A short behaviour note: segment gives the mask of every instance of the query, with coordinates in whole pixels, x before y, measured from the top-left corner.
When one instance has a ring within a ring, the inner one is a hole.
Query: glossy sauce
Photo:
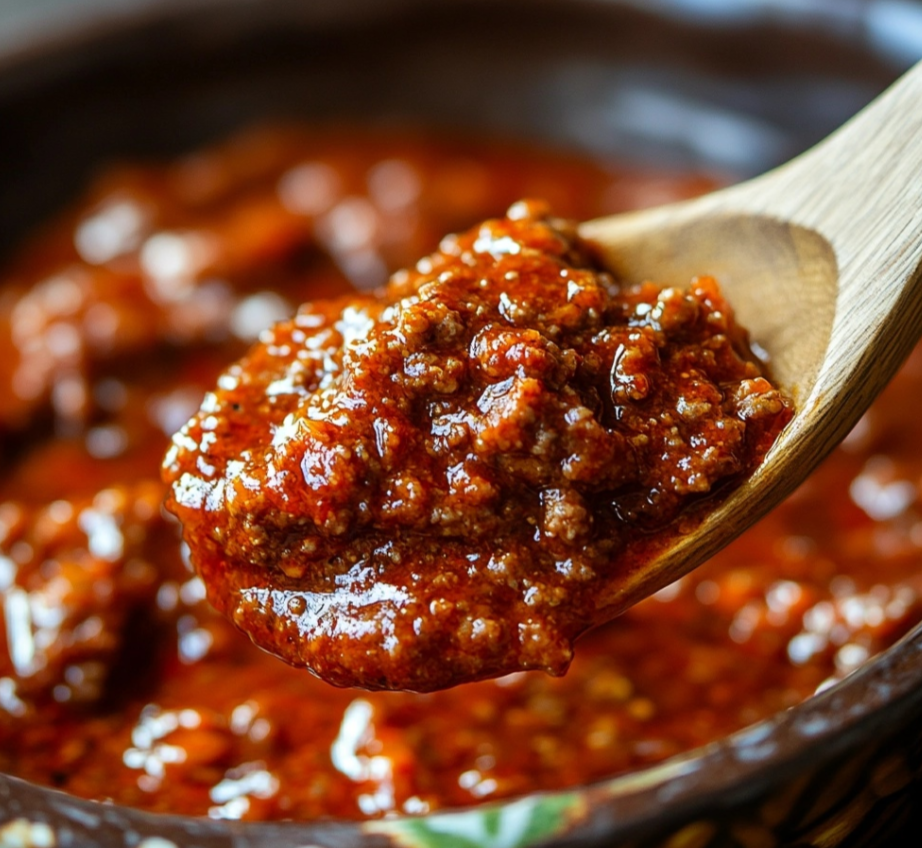
[[[623,285],[594,264],[573,223],[554,218],[540,201],[518,201],[507,214],[443,239],[438,251],[395,275],[376,296],[310,302],[262,333],[258,344],[220,376],[196,415],[174,436],[162,468],[170,489],[166,506],[180,520],[193,564],[214,604],[259,646],[335,685],[426,692],[520,669],[564,673],[573,655],[572,640],[606,616],[623,576],[645,564],[635,545],[693,525],[689,512],[755,468],[791,414],[791,405],[765,377],[715,280],[700,276],[683,289],[647,283]]]
[[[919,619],[922,455],[917,440],[922,360],[917,354],[836,455],[785,504],[706,566],[583,639],[566,677],[524,673],[426,695],[337,690],[259,651],[205,603],[202,584],[185,564],[177,527],[160,509],[159,461],[172,434],[198,406],[203,393],[264,327],[302,301],[383,282],[388,272],[435,248],[439,236],[500,212],[519,196],[545,196],[559,213],[579,219],[705,190],[704,180],[639,174],[527,151],[457,141],[282,131],[250,135],[171,165],[117,169],[103,175],[80,203],[34,238],[8,266],[0,299],[0,450],[5,472],[0,487],[0,766],[9,772],[87,797],[150,809],[229,818],[359,818],[474,803],[538,789],[575,785],[662,760],[788,707],[891,643]]]

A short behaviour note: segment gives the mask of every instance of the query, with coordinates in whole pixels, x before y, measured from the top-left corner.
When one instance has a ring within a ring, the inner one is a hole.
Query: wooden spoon
[[[909,353],[922,332],[922,62],[843,127],[813,149],[764,176],[696,200],[584,223],[580,234],[597,246],[602,262],[623,279],[682,285],[692,276],[705,272],[716,277],[754,341],[769,353],[773,377],[793,397],[798,411],[759,469],[692,532],[673,540],[651,562],[618,580],[601,606],[613,616],[695,568],[787,496],[850,430]]]

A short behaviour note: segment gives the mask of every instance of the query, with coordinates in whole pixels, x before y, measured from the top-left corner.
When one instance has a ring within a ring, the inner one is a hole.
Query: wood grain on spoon
[[[614,615],[696,567],[788,495],[849,431],[911,350],[922,331],[922,67],[920,63],[834,135],[800,157],[759,178],[689,202],[584,223],[579,233],[597,246],[603,263],[628,282],[642,277],[680,285],[704,270],[718,278],[741,323],[770,355],[773,378],[793,396],[798,411],[761,466],[690,534],[675,539],[645,566],[619,578],[602,604]]]

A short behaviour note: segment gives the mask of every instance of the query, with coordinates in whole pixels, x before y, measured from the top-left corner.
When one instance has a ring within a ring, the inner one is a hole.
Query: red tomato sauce
[[[441,236],[499,214],[518,197],[543,196],[559,214],[579,219],[699,193],[711,186],[701,178],[645,173],[518,147],[406,135],[275,130],[250,134],[171,164],[114,168],[102,174],[73,207],[32,237],[8,263],[0,287],[0,548],[0,766],[7,772],[82,796],[158,811],[248,819],[362,818],[472,804],[536,790],[578,785],[653,763],[717,738],[801,701],[895,641],[920,618],[922,541],[916,397],[922,396],[922,358],[917,353],[838,451],[793,497],[707,565],[580,640],[571,668],[563,678],[527,671],[429,694],[365,692],[334,688],[260,651],[207,604],[175,523],[161,508],[160,462],[172,434],[192,415],[227,363],[239,357],[267,325],[292,313],[297,303],[383,284],[390,272],[435,249]]]
[[[539,201],[519,201],[506,214],[444,239],[438,251],[394,275],[378,295],[308,302],[292,317],[265,330],[249,353],[223,373],[197,413],[174,437],[162,468],[170,489],[166,506],[180,519],[193,563],[213,603],[259,646],[337,686],[429,691],[504,673],[538,668],[559,675],[570,665],[573,639],[605,616],[622,578],[643,561],[631,542],[669,536],[676,522],[755,468],[791,414],[789,402],[765,378],[715,280],[700,276],[683,289],[647,283],[625,286],[594,264],[573,223],[554,218]]]

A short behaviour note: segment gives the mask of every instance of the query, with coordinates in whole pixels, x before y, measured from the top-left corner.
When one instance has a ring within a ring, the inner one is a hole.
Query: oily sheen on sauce
[[[178,526],[163,511],[159,465],[172,433],[193,414],[228,362],[241,356],[264,327],[293,313],[297,303],[383,284],[389,273],[436,249],[440,237],[501,213],[518,197],[541,196],[561,215],[581,219],[698,193],[711,186],[696,177],[643,173],[517,148],[431,138],[277,130],[253,133],[163,166],[125,166],[104,172],[77,203],[32,237],[5,266],[0,303],[0,449],[6,472],[0,482],[0,768],[78,795],[157,811],[249,819],[365,818],[400,812],[412,814],[582,783],[660,761],[790,706],[891,643],[919,619],[922,457],[917,438],[922,362],[917,354],[841,448],[790,500],[693,575],[584,637],[565,677],[520,673],[425,695],[336,689],[258,650],[208,603],[181,544]]]
[[[176,436],[164,462],[169,509],[178,517],[210,599],[260,646],[338,686],[428,691],[503,673],[538,668],[560,675],[569,666],[576,636],[605,617],[605,600],[621,575],[644,562],[634,542],[673,533],[684,508],[755,468],[791,414],[790,404],[764,377],[714,279],[697,278],[684,290],[648,284],[623,286],[592,263],[572,224],[552,219],[542,203],[520,201],[506,215],[442,240],[439,250],[393,278],[378,296],[304,304],[291,319],[264,331],[257,346],[222,375],[197,414]]]

